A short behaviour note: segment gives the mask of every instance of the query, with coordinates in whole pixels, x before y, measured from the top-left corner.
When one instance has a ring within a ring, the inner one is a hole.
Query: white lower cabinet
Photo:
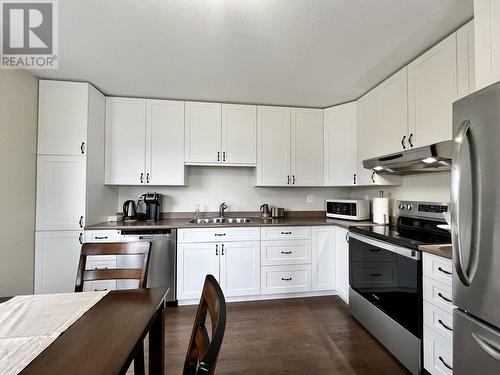
[[[337,294],[347,303],[349,303],[349,253],[348,230],[340,227],[333,227],[334,235],[335,257],[335,282]]]
[[[452,293],[452,260],[426,253],[423,253],[423,320],[424,324],[423,335],[424,368],[432,375],[449,375],[453,373],[452,367],[453,365],[453,322],[452,311],[454,307],[451,301]]]
[[[326,226],[321,226],[319,227],[312,227],[312,290],[314,291],[335,289],[335,276],[334,243],[334,227]]]
[[[76,278],[81,246],[81,242],[83,238],[83,233],[79,231],[37,231],[35,235],[35,293],[38,294],[74,292]]]
[[[256,241],[250,242],[229,242],[220,244],[220,281],[221,287],[227,297],[237,296],[256,295],[260,294],[260,242]]]

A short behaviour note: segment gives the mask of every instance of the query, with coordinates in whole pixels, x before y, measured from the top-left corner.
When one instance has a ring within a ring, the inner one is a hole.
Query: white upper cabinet
[[[353,185],[357,166],[357,102],[350,103],[329,108],[324,110],[324,178],[326,186]]]
[[[87,139],[88,97],[89,84],[85,83],[39,80],[39,107],[38,130],[38,154],[63,155],[84,155]]]
[[[185,131],[185,164],[215,164],[220,163],[222,159],[221,142],[221,103],[192,102],[186,102],[185,105],[186,126]]]
[[[323,145],[324,141],[323,110],[319,109],[296,108],[292,108],[291,115],[291,171],[292,179],[291,184],[294,186],[318,186],[323,185]]]
[[[112,97],[106,99],[106,184],[125,185],[184,185],[184,180],[184,102],[179,101],[156,100]]]
[[[106,100],[106,154],[105,158],[106,168],[106,175],[105,179],[107,184],[130,185],[145,183],[145,162],[146,148],[145,139],[146,99],[123,98],[109,97]]]
[[[423,146],[442,141],[452,139],[452,103],[457,100],[458,93],[457,74],[457,53],[456,34],[454,33],[422,55],[408,65],[408,90],[409,112],[409,129],[414,146]]]
[[[497,0],[474,0],[475,50],[476,84],[476,89],[480,89],[496,82],[500,81],[500,2]]]
[[[257,185],[264,186],[289,186],[291,180],[290,171],[290,152],[291,122],[291,110],[287,107],[280,107],[258,106],[258,136]]]
[[[184,152],[184,142],[181,141],[184,137],[184,102],[180,101],[152,100],[146,100],[146,184],[159,185],[184,185],[185,181]]]
[[[38,155],[37,160],[37,181],[36,214],[36,230],[81,230],[85,225],[86,189],[86,156],[81,156]]]
[[[458,98],[464,97],[475,91],[475,64],[474,21],[471,21],[457,31],[457,63],[458,85]]]
[[[370,170],[364,169],[362,162],[364,160],[379,156],[376,141],[378,138],[377,107],[375,91],[372,90],[368,93],[358,100],[358,115],[357,138],[357,163],[358,163],[356,183],[359,184],[368,184],[371,179],[372,171]]]
[[[378,137],[374,139],[375,143],[373,150],[377,150],[375,156],[381,156],[403,150],[411,146],[411,139],[409,139],[408,130],[408,77],[407,68],[405,67],[375,88],[377,112],[377,119]]]
[[[257,138],[257,107],[252,105],[244,105],[222,104],[222,154],[221,161],[226,164],[243,165],[255,166],[257,157],[257,148],[256,144]]]

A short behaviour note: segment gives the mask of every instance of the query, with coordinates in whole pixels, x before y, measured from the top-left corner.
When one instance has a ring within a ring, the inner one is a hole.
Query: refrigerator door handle
[[[475,266],[477,266],[477,260],[473,253],[474,243],[474,232],[471,227],[471,253],[469,258],[470,266],[464,268],[462,264],[462,257],[460,239],[459,233],[461,233],[460,222],[459,195],[462,171],[461,160],[463,145],[468,136],[471,125],[471,121],[467,120],[462,122],[453,141],[456,146],[456,160],[454,160],[452,188],[452,217],[453,259],[455,264],[456,274],[464,286],[470,286],[475,272]],[[474,206],[474,202],[472,202],[472,217],[477,216],[476,210]],[[474,190],[471,193],[471,199],[474,199]],[[473,270],[469,276],[467,270]]]
[[[500,362],[500,348],[495,345],[490,343],[486,339],[481,336],[474,333],[471,333],[472,336],[481,349],[487,353],[490,356],[497,361]]]

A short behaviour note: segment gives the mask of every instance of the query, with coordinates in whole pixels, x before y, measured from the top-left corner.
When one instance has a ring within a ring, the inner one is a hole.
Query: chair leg
[[[145,375],[145,371],[144,352],[144,345],[142,341],[141,342],[138,346],[137,351],[137,352],[134,358],[134,375]]]

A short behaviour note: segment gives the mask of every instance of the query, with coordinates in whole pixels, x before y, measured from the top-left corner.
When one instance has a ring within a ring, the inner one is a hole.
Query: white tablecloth
[[[101,291],[93,292],[58,294],[45,295],[17,296],[4,303],[0,303],[0,374],[4,375],[17,374],[87,311],[110,291]]]

